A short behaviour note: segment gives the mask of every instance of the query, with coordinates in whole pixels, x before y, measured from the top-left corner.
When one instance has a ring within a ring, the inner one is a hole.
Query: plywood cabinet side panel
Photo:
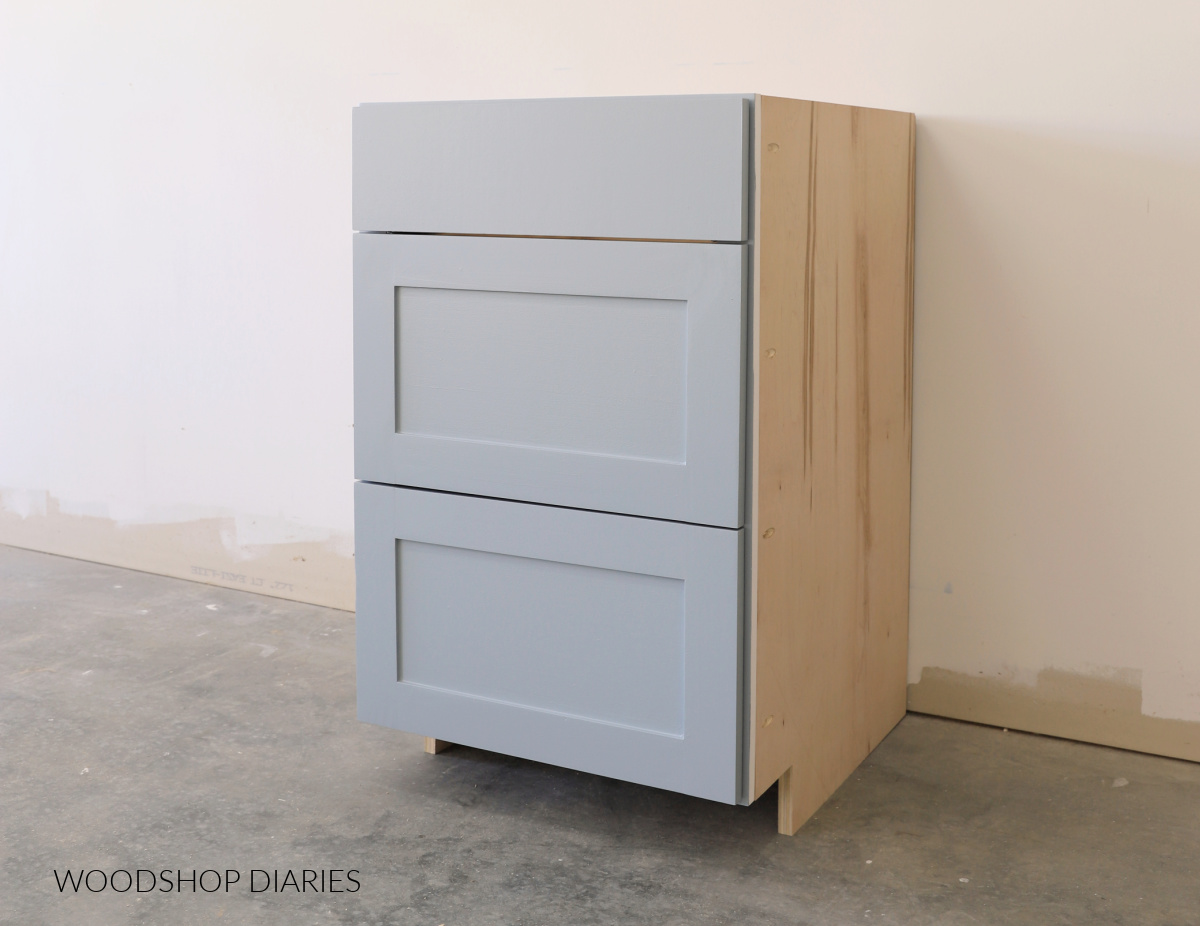
[[[754,151],[755,173],[752,322],[750,509],[747,534],[750,553],[750,639],[749,783],[751,799],[756,799],[789,768],[786,721],[779,708],[788,702],[790,665],[775,649],[794,644],[788,615],[798,614],[802,607],[799,584],[773,580],[784,563],[801,559],[799,530],[780,530],[782,512],[800,508],[804,484],[806,379],[806,278],[810,182],[808,167],[813,103],[761,96],[756,99]]]
[[[752,450],[752,612],[751,797],[756,797],[780,779],[781,831],[792,832],[810,816],[903,715],[907,627],[909,465],[911,425],[912,116],[905,114],[763,97],[757,106],[757,185]]]
[[[876,686],[862,716],[870,751],[904,715],[906,707],[910,542],[913,287],[912,282],[915,120],[912,115],[860,109],[855,160],[857,207],[867,251],[858,264],[865,272],[864,340],[870,362],[861,386],[870,400],[860,421],[868,436],[864,485],[871,505],[865,517],[868,541],[863,551],[864,612],[869,617],[866,671]],[[869,311],[878,302],[880,311]]]

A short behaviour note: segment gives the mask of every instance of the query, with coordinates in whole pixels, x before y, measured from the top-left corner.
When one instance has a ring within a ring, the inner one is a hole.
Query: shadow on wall
[[[910,707],[927,712],[1200,759],[1200,415],[1200,140],[1052,133],[1020,128],[931,119],[919,121],[910,666]],[[1140,679],[1140,691],[1097,701],[1096,681]],[[1088,722],[1054,720],[1056,705],[1096,702]],[[1157,719],[1184,721],[1165,735]]]

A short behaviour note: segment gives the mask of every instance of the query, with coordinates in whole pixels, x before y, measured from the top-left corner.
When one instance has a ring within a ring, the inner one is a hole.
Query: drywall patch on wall
[[[922,670],[919,681],[908,686],[908,709],[914,711],[1200,762],[1200,722],[1152,717],[1144,713],[1140,671],[1121,669],[1090,675],[1054,669],[1041,670],[1032,686],[1001,677],[977,676],[928,666]]]
[[[1147,673],[1143,687],[1142,712],[1148,716],[1200,721],[1200,661],[1195,650],[1183,649],[1176,653],[1164,654],[1158,661],[1165,664],[1157,666],[1153,674]]]
[[[34,516],[46,516],[49,496],[47,492],[35,490],[0,490],[0,511],[5,511],[24,519]]]
[[[0,543],[30,549],[346,610],[354,610],[354,568],[352,535],[309,528],[280,526],[278,519],[225,516],[192,518],[173,522],[128,521],[68,511],[49,493],[21,490],[0,490]]]
[[[315,544],[328,548],[331,552],[344,557],[353,558],[353,534],[336,532],[329,529],[300,524],[284,519],[238,514],[226,519],[221,532],[221,538],[231,556],[239,560],[254,559],[266,548],[284,545]]]

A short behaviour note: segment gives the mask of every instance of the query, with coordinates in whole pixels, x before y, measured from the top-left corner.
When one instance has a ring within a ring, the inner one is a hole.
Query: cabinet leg
[[[825,795],[813,786],[811,780],[806,781],[805,774],[809,769],[793,766],[783,773],[778,782],[778,833],[785,835],[792,836],[810,819],[823,804]]]
[[[424,750],[426,754],[434,755],[444,751],[454,744],[445,741],[430,737],[424,737]]]
[[[780,834],[790,836],[794,835],[799,826],[793,826],[793,804],[792,769],[790,768],[779,778],[777,787],[778,805],[777,827]]]

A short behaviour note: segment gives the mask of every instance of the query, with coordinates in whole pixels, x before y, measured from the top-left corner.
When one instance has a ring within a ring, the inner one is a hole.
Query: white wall
[[[1054,700],[1049,681],[1077,678],[1139,692],[1134,716],[1200,722],[1200,259],[1200,5],[1189,2],[759,2],[620,2],[56,3],[0,4],[0,540],[89,555],[123,546],[123,562],[182,574],[201,561],[253,577],[294,587],[284,594],[346,604],[351,520],[350,109],[357,101],[747,91],[916,111],[919,131],[911,674],[917,707],[1005,722],[962,704],[972,677],[989,683],[993,705],[1027,693]],[[1060,683],[1061,701],[1086,690]]]

